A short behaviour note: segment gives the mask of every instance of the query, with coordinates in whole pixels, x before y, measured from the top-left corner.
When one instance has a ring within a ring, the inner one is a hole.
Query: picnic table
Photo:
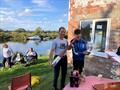
[[[108,83],[113,82],[119,82],[116,80],[105,78],[100,78],[96,76],[88,76],[86,77],[85,78],[85,82],[81,82],[79,86],[80,87],[70,87],[70,84],[68,83],[63,90],[94,90],[93,85],[98,84]]]

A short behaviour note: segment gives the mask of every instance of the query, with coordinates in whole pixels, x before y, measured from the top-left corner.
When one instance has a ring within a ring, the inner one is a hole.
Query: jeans
[[[61,89],[63,89],[65,85],[65,80],[67,72],[67,56],[65,56],[62,58],[61,59],[56,65],[54,68],[54,77],[53,86],[56,90],[57,88],[57,83],[59,75],[60,70],[61,68]],[[55,57],[57,57],[56,55]]]
[[[78,70],[80,74],[82,73],[84,65],[84,60],[73,60],[73,68],[74,70]]]
[[[5,58],[4,56],[3,62],[2,62],[4,67],[5,67],[5,63],[8,62],[9,67],[11,68],[12,64],[11,61],[11,57]]]

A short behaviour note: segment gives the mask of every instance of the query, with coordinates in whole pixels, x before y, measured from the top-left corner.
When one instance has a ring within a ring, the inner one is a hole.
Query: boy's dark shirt
[[[73,41],[73,46],[72,50],[73,56],[73,60],[84,60],[85,56],[83,53],[83,52],[87,50],[87,42],[85,40],[81,39],[79,40],[75,40],[75,41],[71,40],[71,43]]]

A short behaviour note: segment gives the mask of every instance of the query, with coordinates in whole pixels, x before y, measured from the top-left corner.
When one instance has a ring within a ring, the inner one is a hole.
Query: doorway
[[[94,45],[93,49],[98,52],[104,52],[105,50],[106,37],[107,29],[107,21],[98,21],[96,22],[95,23],[94,39],[94,43],[93,41]]]

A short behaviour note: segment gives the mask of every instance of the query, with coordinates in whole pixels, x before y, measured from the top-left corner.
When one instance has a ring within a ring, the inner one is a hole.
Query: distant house
[[[120,0],[69,0],[69,9],[68,26],[68,36],[69,42],[73,37],[73,33],[75,28],[80,28],[82,31],[83,38],[89,42],[92,43],[93,49],[93,51],[99,53],[104,53],[105,50],[110,48],[115,50],[116,49],[120,46]]]

